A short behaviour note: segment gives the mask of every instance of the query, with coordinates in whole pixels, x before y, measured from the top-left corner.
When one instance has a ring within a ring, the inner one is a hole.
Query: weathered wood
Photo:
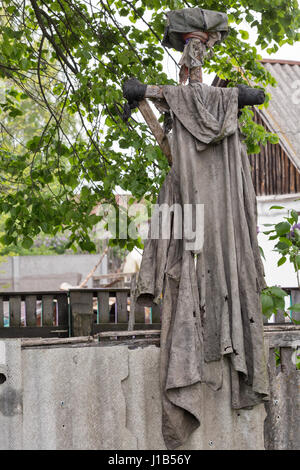
[[[42,325],[45,326],[53,326],[54,321],[53,320],[54,308],[53,299],[53,295],[43,295],[42,298]]]
[[[294,305],[300,303],[300,290],[298,289],[291,289],[291,297],[292,305]],[[293,320],[300,321],[300,312],[292,312],[292,316]]]
[[[165,155],[168,161],[170,166],[172,165],[172,158],[171,151],[168,139],[163,130],[155,115],[146,99],[140,101],[138,106],[140,111],[157,141],[161,149]]]
[[[284,324],[285,322],[285,312],[283,311],[278,310],[277,313],[277,315],[275,317],[275,323],[278,324]]]
[[[105,324],[94,324],[93,327],[92,334],[94,335],[101,332],[120,331],[120,330],[124,331],[128,331],[128,327],[127,323],[109,323]],[[161,326],[160,324],[154,324],[136,323],[133,328],[134,332],[136,330],[158,330],[162,327]]]
[[[141,323],[141,324],[145,323],[145,307],[140,305],[137,303],[136,302],[135,309],[135,322],[137,323]]]
[[[83,347],[100,347],[122,346],[126,346],[131,349],[142,348],[154,345],[158,347],[160,346],[160,337],[155,337],[121,338],[117,337],[117,339],[111,338],[102,341],[98,341],[98,340],[91,337],[86,337],[86,340],[82,340],[82,338],[65,338],[68,339],[73,339],[77,341],[73,342],[65,341],[60,342],[54,339],[47,343],[44,343],[42,340],[38,341],[32,341],[32,342],[22,346],[22,349],[32,348],[39,349],[45,349],[62,348],[67,346],[76,348]]]
[[[36,310],[36,302],[37,300],[35,295],[28,295],[25,300],[26,318],[26,326],[30,326],[31,327],[36,326],[37,321]]]
[[[299,411],[300,407],[299,395],[300,379],[300,372],[296,369],[294,353],[294,349],[289,347],[280,347],[280,367],[276,367],[275,360],[275,349],[270,350],[269,370],[270,386],[270,400],[266,405],[267,416],[264,427],[265,443],[266,450],[295,450],[300,448],[300,415]],[[300,336],[298,329],[298,345]]]
[[[133,274],[131,280],[131,284],[130,291],[131,289],[130,304],[130,309],[128,327],[128,331],[134,330],[133,329],[133,327],[135,323],[135,317],[136,297],[136,273]]]
[[[70,301],[72,324],[72,336],[88,336],[92,334],[93,324],[93,292],[78,291],[74,290],[75,291],[70,291]]]
[[[9,298],[9,306],[10,326],[15,327],[20,327],[21,325],[21,297],[20,295],[16,295]]]
[[[0,328],[0,338],[30,338],[34,337],[36,338],[57,337],[61,337],[68,336],[68,325],[62,325],[58,327],[53,326],[31,327],[8,327]]]
[[[57,301],[58,317],[58,327],[59,325],[68,324],[69,322],[69,313],[68,298],[67,294],[60,294],[56,296]]]
[[[112,333],[113,332],[101,332],[95,335],[96,337],[101,338],[108,338],[112,336],[115,337],[126,337],[143,336],[147,336],[160,335],[161,332],[160,329],[156,329],[158,330],[143,330],[123,331],[119,331],[117,330]]]
[[[3,297],[0,297],[0,328],[3,327],[4,327],[4,316],[3,301]]]
[[[300,337],[300,332],[298,331],[275,332],[271,332],[265,331],[265,337],[268,339],[270,347],[273,348],[287,347],[291,347],[298,341],[299,343]]]
[[[116,294],[117,314],[117,322],[120,323],[127,323],[128,321],[127,301],[127,293],[117,292]]]
[[[282,398],[284,406],[284,430],[281,429],[283,445],[283,449],[288,450],[300,450],[300,402],[299,398],[300,376],[300,371],[297,371],[294,357],[294,350],[291,348],[281,348],[280,352],[281,358],[281,370],[283,375],[282,386]]]
[[[154,305],[152,308],[152,323],[160,323],[161,319],[161,305]]]
[[[98,321],[100,323],[109,323],[110,321],[110,317],[109,296],[109,292],[100,292],[97,294],[98,306],[98,316],[99,314]]]

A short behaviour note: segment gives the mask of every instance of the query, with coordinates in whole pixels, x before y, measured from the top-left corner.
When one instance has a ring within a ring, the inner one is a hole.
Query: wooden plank
[[[117,322],[120,323],[128,323],[127,301],[127,294],[123,292],[117,292],[116,296],[117,312]]]
[[[56,297],[57,301],[58,317],[58,327],[59,325],[68,324],[69,322],[69,316],[68,299],[68,295],[66,294],[58,294]]]
[[[93,316],[93,291],[75,290],[70,292],[70,302],[72,325],[72,336],[88,336],[92,334],[92,330],[94,321]]]
[[[60,342],[57,338],[50,340],[48,339],[46,343],[45,340],[32,340],[22,347],[22,349],[30,348],[41,349],[49,349],[66,347],[67,344],[70,347],[101,347],[122,346],[126,346],[130,348],[130,349],[141,348],[154,345],[158,347],[160,346],[160,338],[156,336],[152,336],[148,337],[128,338],[122,338],[117,337],[116,340],[114,337],[108,338],[104,340],[99,341],[98,338],[87,337],[87,340],[82,340],[82,337],[76,338],[67,338]],[[74,343],[67,341],[70,340],[76,340]]]
[[[144,324],[145,322],[145,307],[136,303],[135,308],[135,323],[139,323]]]
[[[291,299],[292,305],[294,305],[300,303],[300,289],[296,288],[295,289],[291,289]],[[292,312],[292,318],[297,321],[300,321],[300,312]]]
[[[136,274],[135,272],[132,276],[131,281],[131,285],[130,290],[131,294],[130,299],[130,311],[129,316],[128,329],[129,331],[133,330],[133,327],[135,323],[135,317],[136,297]]]
[[[285,152],[283,152],[284,158],[284,167],[285,185],[285,194],[289,194],[290,193],[289,182],[289,166],[288,164],[289,160]]]
[[[270,172],[269,153],[269,145],[268,143],[265,147],[266,164],[265,165],[266,172],[265,191],[264,195],[269,195],[270,193]]]
[[[278,310],[277,313],[277,315],[275,317],[275,323],[278,324],[284,324],[285,322],[285,312],[283,311]]]
[[[161,321],[161,305],[154,305],[152,308],[152,323],[160,323]]]
[[[281,348],[280,352],[281,362],[281,389],[283,408],[283,413],[281,425],[281,448],[285,450],[299,450],[300,446],[300,428],[299,397],[300,375],[299,371],[296,368],[294,357],[294,350],[291,348]]]
[[[45,326],[52,326],[54,322],[53,319],[54,308],[53,299],[53,295],[43,295],[42,298],[42,325]]]
[[[123,331],[124,330],[118,331],[117,330],[113,332],[101,332],[96,335],[99,338],[106,338],[111,337],[112,334],[115,338],[117,336],[124,337],[141,336],[145,336],[160,335],[161,331],[159,330],[143,330]]]
[[[266,171],[266,151],[265,146],[261,146],[261,156],[260,154],[261,162],[261,166],[262,168],[260,186],[259,195],[265,195],[265,191]]]
[[[278,145],[274,145],[275,149],[277,164],[277,186],[278,194],[282,194],[282,167],[281,162],[280,149]]]
[[[272,184],[271,188],[272,194],[277,194],[276,191],[276,165],[275,156],[273,151],[273,147],[270,143],[271,166],[272,170]]]
[[[154,113],[151,107],[146,99],[142,99],[144,100],[139,101],[138,107],[145,120],[149,127],[152,133],[156,139],[162,151],[166,157],[170,166],[172,166],[172,158],[170,145],[167,137],[164,132],[164,131]],[[146,96],[151,95],[151,91],[155,89],[155,86],[147,86]],[[156,87],[158,89],[153,92],[156,93],[161,93],[161,89],[158,87]]]
[[[109,296],[109,292],[98,292],[97,296],[98,306],[98,312],[99,316],[98,321],[100,323],[109,323],[110,321],[110,317]]]
[[[9,308],[10,326],[15,327],[20,327],[21,325],[21,297],[20,295],[16,295],[9,298]]]
[[[63,325],[59,327],[52,326],[34,327],[10,327],[0,328],[0,338],[28,338],[35,337],[39,338],[46,337],[68,337],[68,325]]]
[[[290,172],[290,191],[291,193],[295,193],[295,184],[294,171],[294,167],[291,161],[289,162]]]
[[[94,324],[92,334],[96,334],[101,332],[118,331],[128,331],[128,324],[126,323],[108,323],[106,324]],[[133,328],[135,330],[160,330],[161,326],[160,324],[154,324],[136,323]]]
[[[268,341],[270,349],[271,348],[291,347],[294,345],[298,342],[300,342],[300,332],[298,331],[275,332],[266,332],[266,329],[265,331],[265,337]]]
[[[37,317],[36,314],[36,302],[37,300],[35,295],[27,295],[25,299],[26,319],[26,326],[30,326],[31,327],[36,326]]]
[[[3,297],[0,297],[0,328],[3,327],[4,327],[4,316],[3,301]]]
[[[98,338],[94,338],[90,336],[81,337],[71,338],[67,337],[63,338],[35,338],[34,339],[30,338],[23,338],[21,341],[21,348],[23,349],[40,346],[53,346],[73,344],[83,343],[85,344],[93,342],[96,343],[98,342]]]

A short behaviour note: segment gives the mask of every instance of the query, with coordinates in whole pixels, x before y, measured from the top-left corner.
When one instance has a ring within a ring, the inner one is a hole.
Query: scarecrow
[[[138,281],[137,302],[146,305],[162,303],[160,378],[162,397],[162,429],[166,447],[173,449],[183,444],[200,423],[201,413],[199,396],[203,382],[215,390],[222,388],[225,366],[230,368],[231,384],[231,404],[233,409],[251,408],[268,399],[269,389],[264,343],[260,294],[265,285],[263,268],[257,238],[256,197],[251,178],[249,161],[238,122],[238,111],[245,105],[263,104],[265,97],[262,90],[241,86],[230,88],[216,88],[202,83],[202,66],[204,58],[211,55],[213,46],[221,42],[229,32],[227,14],[195,8],[169,12],[163,44],[183,52],[180,64],[180,86],[148,86],[135,79],[128,80],[124,86],[124,96],[129,100],[128,111],[141,103],[144,98],[153,98],[160,109],[171,116],[172,126],[171,136],[168,140],[171,168],[159,194],[158,205],[190,207],[198,243],[191,243],[191,234],[183,230],[183,237],[178,237],[178,224],[184,226],[188,216],[183,210],[183,219],[179,223],[173,213],[169,220],[170,238],[149,237],[146,242]],[[154,212],[149,233],[159,222],[159,217]],[[199,221],[194,220],[198,207],[204,208]]]

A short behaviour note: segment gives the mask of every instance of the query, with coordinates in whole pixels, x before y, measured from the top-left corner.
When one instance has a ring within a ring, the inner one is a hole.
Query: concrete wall
[[[73,254],[75,255],[23,256],[19,256],[7,257],[5,262],[0,264],[0,287],[1,291],[40,291],[59,290],[60,285],[65,281],[75,286],[89,273],[99,260],[100,255]],[[107,274],[107,256],[96,270],[95,275]],[[92,279],[90,279],[87,287],[92,287]]]
[[[7,375],[7,380],[0,385],[0,449],[107,449],[111,450],[134,449],[165,449],[161,431],[161,406],[159,386],[159,348],[152,346],[131,350],[125,346],[40,348],[21,349],[20,340],[2,340],[0,344],[0,369]],[[199,399],[203,404],[202,423],[182,449],[263,449],[263,423],[266,415],[263,404],[251,410],[235,411],[231,409],[230,398],[229,374],[227,368],[224,372],[224,384],[222,390],[215,392],[204,385]]]

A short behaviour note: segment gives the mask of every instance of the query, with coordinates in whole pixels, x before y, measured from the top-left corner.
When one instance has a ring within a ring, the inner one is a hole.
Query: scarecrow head
[[[180,83],[185,83],[190,74],[191,69],[203,66],[204,58],[213,54],[212,48],[216,44],[220,43],[228,34],[228,18],[225,13],[206,10],[199,8],[189,8],[167,12],[167,23],[162,44],[167,47],[183,52],[180,62],[181,67],[180,74]]]

